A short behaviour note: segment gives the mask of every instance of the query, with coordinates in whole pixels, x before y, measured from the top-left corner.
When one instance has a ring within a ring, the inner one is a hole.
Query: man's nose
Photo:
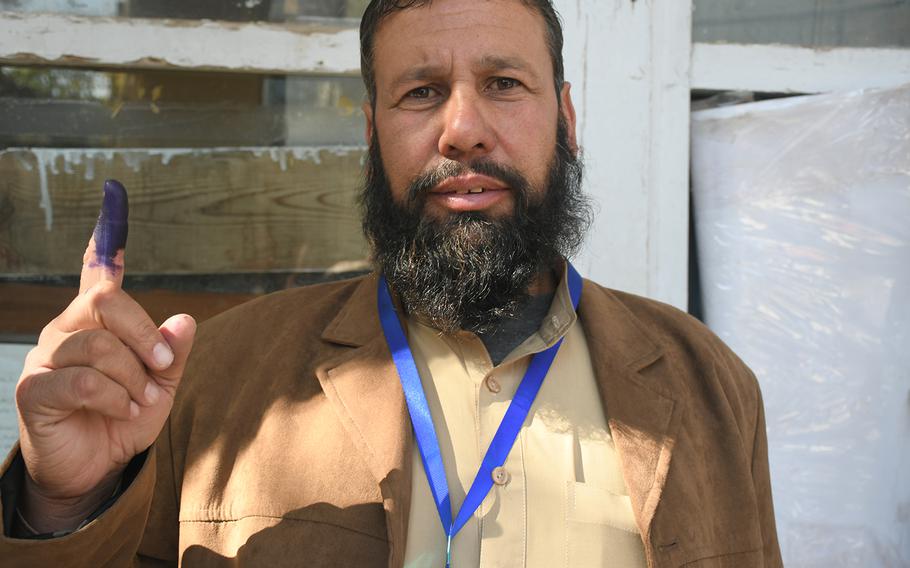
[[[464,162],[490,153],[495,145],[495,134],[484,107],[481,94],[468,90],[459,90],[455,89],[450,95],[445,104],[443,115],[443,129],[438,142],[439,153],[447,158]]]

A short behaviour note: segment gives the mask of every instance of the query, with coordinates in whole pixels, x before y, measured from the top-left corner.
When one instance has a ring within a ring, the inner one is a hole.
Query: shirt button
[[[508,483],[510,479],[510,475],[504,467],[500,466],[493,469],[492,473],[492,477],[493,481],[496,485],[504,486]]]
[[[492,376],[488,376],[485,380],[485,384],[487,388],[490,392],[495,394],[501,392],[501,386],[499,382]]]

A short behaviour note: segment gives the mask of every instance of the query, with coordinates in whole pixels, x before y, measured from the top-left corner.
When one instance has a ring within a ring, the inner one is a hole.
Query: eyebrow
[[[532,68],[524,59],[514,56],[504,56],[486,55],[480,61],[479,68],[486,71],[493,71],[514,70],[530,74],[536,79],[537,75]]]
[[[481,58],[475,68],[487,72],[497,72],[507,70],[514,70],[529,74],[536,79],[537,75],[529,64],[521,57],[488,55]],[[440,77],[447,72],[447,66],[430,64],[412,67],[397,77],[391,85],[395,88],[411,82],[421,82]]]
[[[430,64],[414,67],[409,69],[397,77],[392,84],[393,88],[396,88],[407,83],[414,82],[420,82],[425,81],[431,78],[438,77],[445,72],[442,66]]]

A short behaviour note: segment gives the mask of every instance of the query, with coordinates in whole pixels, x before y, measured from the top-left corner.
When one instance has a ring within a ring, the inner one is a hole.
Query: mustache
[[[494,179],[508,186],[515,194],[516,204],[526,202],[530,189],[529,181],[517,170],[489,159],[481,158],[466,164],[454,160],[446,159],[441,162],[431,169],[419,175],[409,184],[406,194],[406,204],[409,209],[419,211],[432,189],[448,179],[472,173],[486,176]]]

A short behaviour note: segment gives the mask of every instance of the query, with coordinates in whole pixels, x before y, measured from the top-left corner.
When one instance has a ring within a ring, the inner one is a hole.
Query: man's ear
[[[374,128],[373,107],[367,99],[362,105],[362,109],[365,119],[365,141],[367,145],[371,144]]]
[[[579,148],[578,148],[576,132],[576,114],[570,93],[571,89],[571,85],[568,81],[564,82],[560,93],[561,111],[566,122],[569,147],[572,153],[577,155]]]

